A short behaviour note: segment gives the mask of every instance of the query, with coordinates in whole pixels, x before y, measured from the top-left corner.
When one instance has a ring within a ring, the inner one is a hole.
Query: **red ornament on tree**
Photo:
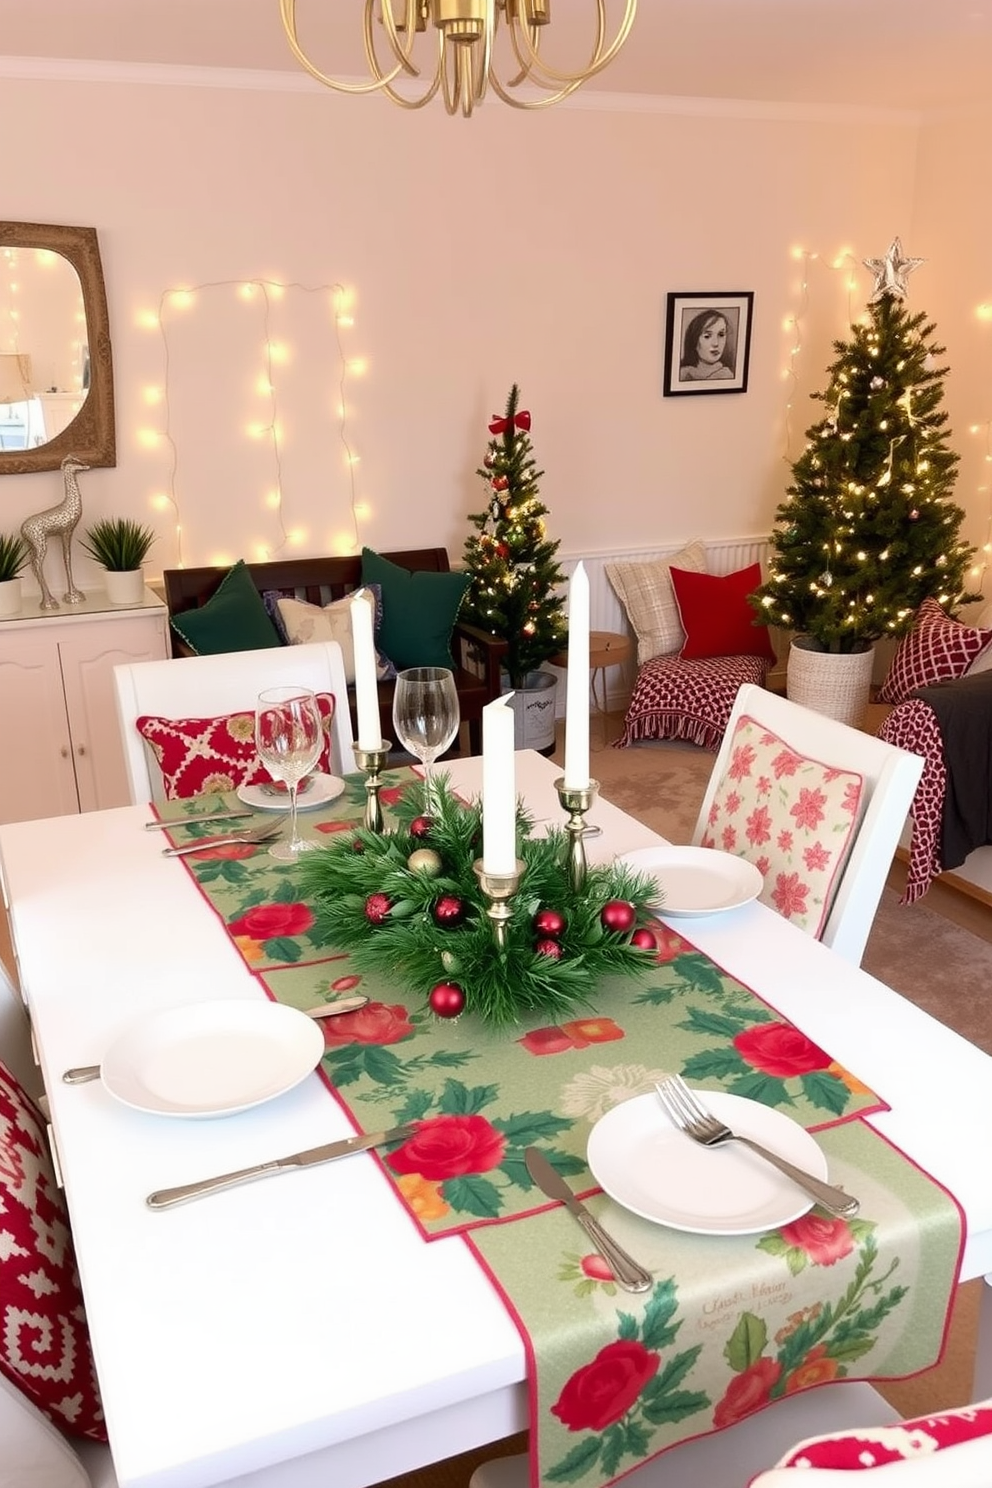
[[[392,908],[392,902],[387,895],[380,893],[374,893],[365,900],[364,912],[369,923],[376,925],[382,924],[389,914]]]
[[[567,924],[564,914],[552,908],[543,908],[534,915],[533,928],[540,936],[558,938],[564,933]]]
[[[500,475],[492,477],[492,486],[495,491],[501,491],[507,489],[509,483],[507,477]]]
[[[509,548],[507,544],[501,542],[496,544],[496,552],[498,557],[505,560],[509,555]]]
[[[561,959],[563,953],[563,949],[559,942],[550,938],[545,938],[537,941],[535,945],[535,952],[540,955],[546,956],[553,959]]]
[[[433,827],[433,821],[428,815],[421,815],[414,818],[410,825],[410,834],[417,838],[426,838],[430,833]]]
[[[642,949],[653,951],[656,949],[657,943],[656,939],[651,930],[645,927],[635,929],[630,939],[632,945]]]
[[[454,983],[444,982],[434,985],[428,997],[429,1006],[436,1016],[443,1018],[455,1018],[463,1011],[465,1004],[465,995],[461,987]]]
[[[433,907],[432,913],[436,923],[443,927],[453,927],[460,923],[465,913],[465,906],[463,901],[454,895],[447,895],[440,898]]]
[[[624,934],[630,931],[634,926],[636,918],[636,911],[633,905],[626,901],[615,900],[606,902],[601,911],[601,922],[606,930]]]

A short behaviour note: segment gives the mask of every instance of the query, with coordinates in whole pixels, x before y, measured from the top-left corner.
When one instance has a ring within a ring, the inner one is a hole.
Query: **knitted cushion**
[[[625,720],[624,731],[614,747],[622,747],[641,739],[684,739],[710,750],[716,750],[722,740],[737,693],[744,683],[762,684],[770,664],[763,656],[735,656],[689,660],[670,655],[654,657],[639,669]]]
[[[684,635],[672,586],[671,571],[673,565],[683,570],[703,573],[707,570],[704,545],[697,539],[669,558],[636,563],[609,563],[605,565],[607,577],[623,607],[638,640],[637,659],[642,665],[653,658],[676,652],[683,643]]]
[[[930,1463],[933,1470],[925,1479],[947,1484],[951,1488],[956,1479],[950,1458],[944,1464],[934,1460],[936,1454],[951,1451],[954,1447],[992,1435],[992,1402],[987,1401],[957,1409],[919,1417],[891,1425],[824,1435],[801,1442],[780,1461],[778,1467],[801,1469],[803,1474],[796,1482],[816,1484],[816,1469],[856,1471],[882,1467],[888,1464],[909,1460]],[[992,1463],[986,1463],[986,1472],[992,1473]],[[987,1484],[992,1478],[987,1476],[981,1480]]]
[[[255,746],[255,712],[241,712],[212,718],[171,719],[144,715],[136,719],[136,729],[152,749],[161,771],[167,799],[178,799],[206,793],[230,792],[242,785],[269,782],[270,775],[258,758]],[[318,768],[329,773],[331,756],[331,725],[335,704],[333,695],[319,692],[316,696],[322,720],[325,740]]]
[[[0,1370],[61,1430],[102,1442],[106,1437],[66,1211],[49,1157],[43,1119],[7,1068],[0,1062]]]
[[[992,646],[992,630],[970,627],[947,616],[935,599],[926,599],[920,607],[912,630],[900,641],[879,694],[880,701],[894,703],[904,702],[919,688],[941,681],[963,676],[978,657]]]
[[[864,778],[855,772],[836,769],[802,755],[750,716],[743,713],[737,721],[725,773],[712,800],[701,845],[733,853],[756,864],[765,882],[759,898],[785,918],[816,937],[821,934],[854,837]]]

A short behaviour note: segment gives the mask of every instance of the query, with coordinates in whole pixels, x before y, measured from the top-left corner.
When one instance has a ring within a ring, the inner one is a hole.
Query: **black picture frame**
[[[663,391],[665,396],[729,393],[742,393],[747,391],[754,295],[751,291],[722,292],[670,292],[667,296]],[[723,326],[722,347],[718,336],[710,340],[708,354],[720,351],[719,360],[708,361],[705,352],[702,359],[687,361],[688,342],[694,341],[698,347],[699,337],[718,325],[722,318]]]

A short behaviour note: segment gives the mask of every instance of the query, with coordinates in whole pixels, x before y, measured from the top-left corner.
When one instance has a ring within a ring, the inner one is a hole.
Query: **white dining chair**
[[[852,727],[808,709],[759,686],[748,684],[740,689],[705,793],[691,841],[696,846],[703,840],[713,801],[731,769],[738,720],[748,717],[783,740],[793,751],[831,768],[860,773],[864,783],[855,819],[853,840],[818,938],[854,965],[860,965],[888,873],[922,773],[923,759]],[[741,848],[741,855],[751,856],[751,851]]]
[[[333,694],[336,701],[332,724],[332,770],[340,775],[354,772],[353,736],[342,652],[336,641],[275,648],[118,665],[114,670],[114,686],[131,799],[136,803],[162,799],[165,791],[154,755],[135,728],[136,719],[146,715],[169,718],[214,717],[240,710],[254,711],[258,692],[270,687],[293,684]]]

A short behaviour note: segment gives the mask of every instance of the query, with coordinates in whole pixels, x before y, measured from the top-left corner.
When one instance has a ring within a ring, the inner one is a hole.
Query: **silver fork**
[[[206,838],[163,849],[162,855],[169,857],[177,857],[193,853],[217,846],[242,843],[259,844],[267,841],[277,835],[287,820],[287,815],[281,815],[260,827],[232,832],[222,836]]]
[[[655,1084],[656,1090],[663,1107],[677,1129],[703,1146],[718,1146],[729,1141],[739,1141],[770,1163],[813,1198],[822,1208],[837,1216],[851,1218],[859,1211],[859,1201],[838,1188],[823,1182],[747,1136],[735,1132],[705,1107],[677,1074]]]

